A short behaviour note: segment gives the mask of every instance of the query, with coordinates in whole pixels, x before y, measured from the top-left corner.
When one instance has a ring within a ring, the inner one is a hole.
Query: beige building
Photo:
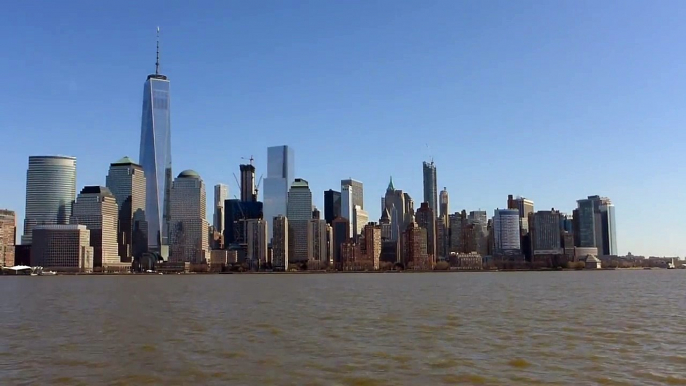
[[[16,229],[16,221],[15,212],[10,210],[4,210],[0,210],[0,267],[11,267],[15,265],[15,251]]]
[[[118,207],[118,251],[121,262],[132,262],[133,257],[139,257],[148,250],[148,229],[145,215],[146,195],[146,179],[142,167],[134,162],[128,157],[124,157],[116,162],[111,164],[106,179],[106,185],[116,199]]]
[[[177,262],[204,263],[209,256],[209,240],[208,229],[209,225],[206,219],[206,196],[205,185],[198,173],[192,170],[185,170],[179,174],[172,184],[170,198],[170,261]]]
[[[326,220],[322,219],[311,219],[308,223],[307,239],[308,259],[308,266],[314,269],[327,267],[328,263],[328,248],[327,237],[328,233]]]
[[[289,262],[288,258],[289,254],[289,226],[287,217],[280,215],[273,218],[272,257],[272,266],[274,270],[287,270]]]
[[[47,270],[52,270],[60,272],[90,272],[94,270],[93,259],[94,252],[90,238],[92,232],[84,225],[44,225],[33,228],[32,233],[31,261],[33,266],[40,266]]]
[[[114,196],[107,187],[99,186],[85,186],[79,194],[73,206],[70,224],[77,225],[85,225],[90,232],[90,244],[93,248],[93,265],[95,270],[107,270],[111,268],[119,269],[121,266],[117,241],[118,207]]]
[[[268,262],[268,242],[267,238],[268,236],[267,221],[260,219],[246,219],[247,259],[263,265]]]

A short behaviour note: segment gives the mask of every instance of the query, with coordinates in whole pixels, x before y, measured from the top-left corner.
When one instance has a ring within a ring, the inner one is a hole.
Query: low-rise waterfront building
[[[59,272],[93,272],[94,253],[90,239],[91,233],[85,225],[43,225],[32,228],[31,265],[40,266],[47,270]]]

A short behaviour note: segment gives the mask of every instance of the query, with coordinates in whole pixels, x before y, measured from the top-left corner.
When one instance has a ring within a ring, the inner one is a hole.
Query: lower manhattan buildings
[[[76,158],[64,156],[30,156],[26,181],[26,205],[23,234],[21,240],[22,244],[32,244],[32,231],[35,226],[42,225],[51,225],[68,224],[76,192]]]
[[[145,214],[146,198],[146,179],[142,167],[134,162],[128,157],[123,158],[111,164],[106,179],[106,186],[115,197],[118,207],[118,230],[117,234],[118,252],[122,262],[132,262],[134,257],[140,257],[143,253],[147,252],[148,244],[147,236],[148,230]]]
[[[97,270],[117,270],[131,265],[128,264],[121,265],[118,252],[117,239],[118,208],[115,197],[106,187],[98,186],[86,186],[80,192],[74,205],[70,221],[71,224],[84,225],[90,231],[90,245],[93,249],[93,268]]]
[[[94,268],[93,258],[94,253],[90,238],[92,232],[84,225],[73,225],[43,225],[34,227],[32,233],[34,242],[31,247],[31,262],[33,266],[39,266],[46,270],[61,272],[92,272]]]
[[[204,263],[209,255],[209,236],[208,231],[209,225],[206,219],[206,198],[205,185],[199,174],[192,170],[185,170],[174,180],[171,190],[171,214],[170,218],[171,236],[170,261],[177,262]]]
[[[289,191],[291,186],[294,181],[294,152],[292,148],[288,146],[272,146],[267,149],[267,175],[263,182],[263,203],[264,217],[268,223],[268,238],[271,239],[273,234],[273,226],[272,222],[274,217],[287,214],[287,207]]]
[[[287,214],[289,226],[289,263],[300,262],[308,261],[308,224],[312,217],[312,194],[310,190],[308,181],[297,177],[289,189]]]
[[[0,267],[11,267],[15,265],[15,250],[16,228],[16,219],[14,211],[4,209],[0,209]]]

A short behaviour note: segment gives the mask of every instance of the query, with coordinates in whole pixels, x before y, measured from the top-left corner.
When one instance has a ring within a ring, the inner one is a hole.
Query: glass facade
[[[149,239],[149,249],[156,251],[161,251],[163,246],[168,246],[169,203],[172,175],[170,116],[170,84],[165,75],[150,75],[145,83],[143,101],[140,150],[140,162],[146,177],[146,216],[148,221]]]
[[[292,148],[285,146],[279,146],[269,147],[267,156],[267,176],[263,182],[264,219],[268,222],[267,230],[268,234],[268,240],[271,240],[273,233],[273,218],[280,215],[286,216],[287,212],[288,192],[290,187],[294,180],[294,153]]]
[[[423,162],[423,182],[424,202],[428,203],[434,214],[438,213],[437,202],[437,187],[436,168],[432,160],[432,163]]]

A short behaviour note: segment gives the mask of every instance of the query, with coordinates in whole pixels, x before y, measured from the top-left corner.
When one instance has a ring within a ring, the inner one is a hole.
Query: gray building
[[[346,186],[351,187],[352,199],[352,209],[356,206],[360,206],[360,208],[364,210],[364,198],[363,183],[359,181],[358,181],[351,178],[347,179],[341,180],[341,190]]]
[[[279,270],[283,271],[288,269],[289,259],[288,261],[289,253],[289,225],[288,220],[284,215],[280,215],[273,218],[274,227],[272,241],[272,266],[274,270]]]
[[[229,187],[225,184],[218,184],[214,186],[214,204],[213,225],[215,232],[223,233],[225,218],[225,202],[229,196]]]
[[[443,219],[447,227],[449,223],[449,196],[446,186],[440,193],[439,196],[439,217]]]
[[[493,220],[493,227],[495,246],[495,252],[502,254],[517,254],[521,253],[520,226],[520,221],[519,210],[515,209],[496,209]]]
[[[436,167],[433,161],[429,162],[423,162],[423,184],[424,202],[427,202],[432,211],[433,211],[434,215],[438,214],[437,197],[437,182]]]
[[[72,207],[76,194],[76,158],[64,156],[30,156],[29,161],[26,185],[26,204],[24,226],[21,243],[29,246],[32,242],[32,231],[35,226],[42,225],[64,225],[69,223]]]
[[[76,225],[85,225],[90,232],[90,244],[93,248],[93,267],[105,269],[116,267],[121,267],[117,240],[118,208],[115,197],[106,186],[86,186],[81,190],[73,207],[70,223]]]
[[[106,186],[115,197],[118,208],[118,230],[117,234],[118,252],[121,262],[131,262],[133,257],[140,257],[143,253],[147,252],[148,244],[147,236],[148,232],[147,222],[145,216],[146,194],[146,180],[142,167],[134,162],[128,157],[124,157],[116,162],[111,164],[106,179]]]
[[[533,251],[534,255],[544,254],[549,255],[562,253],[560,226],[560,212],[555,210],[548,210],[546,211],[537,211],[532,215],[533,223],[530,222],[531,229],[533,229]]]
[[[209,255],[209,240],[208,229],[209,225],[206,219],[206,195],[205,186],[199,174],[192,170],[185,170],[174,180],[171,190],[171,216],[170,220],[171,236],[170,261],[181,262],[201,263],[205,262]]]
[[[263,181],[263,208],[264,218],[268,223],[268,239],[273,238],[273,221],[274,217],[287,214],[287,206],[289,190],[294,180],[294,152],[292,148],[284,145],[285,146],[275,146],[267,148],[267,175]]]
[[[90,232],[85,225],[43,225],[34,227],[32,231],[31,262],[33,266],[40,266],[47,270],[52,270],[62,272],[91,272],[93,269],[93,247],[90,246]]]
[[[288,195],[288,201],[287,214],[289,226],[289,263],[308,261],[308,245],[307,241],[308,223],[312,216],[312,194],[310,190],[308,182],[304,179],[296,178],[290,188]]]

